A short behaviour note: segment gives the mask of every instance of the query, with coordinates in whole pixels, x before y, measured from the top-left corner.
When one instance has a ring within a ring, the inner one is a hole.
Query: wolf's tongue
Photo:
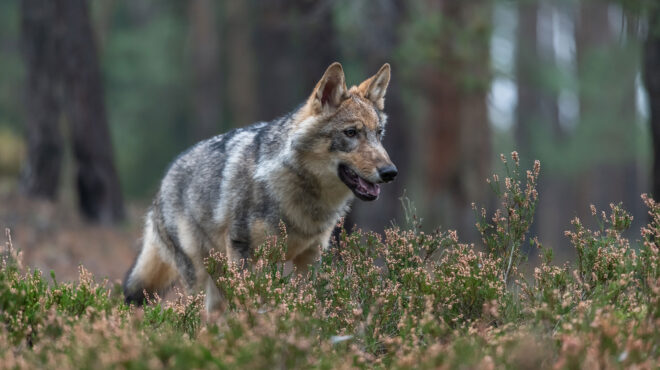
[[[379,195],[380,191],[380,187],[378,184],[374,184],[369,182],[365,180],[360,177],[358,177],[358,184],[357,188],[360,192],[365,194],[368,195],[376,197]]]

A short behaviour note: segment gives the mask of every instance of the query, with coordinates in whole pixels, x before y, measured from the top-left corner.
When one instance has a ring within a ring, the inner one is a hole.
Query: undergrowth
[[[657,367],[660,350],[660,204],[643,194],[651,218],[642,230],[638,248],[622,235],[631,225],[631,216],[614,203],[607,212],[591,208],[598,227],[593,231],[576,218],[566,236],[576,251],[576,262],[559,266],[552,262],[552,249],[543,246],[529,234],[538,197],[536,185],[540,170],[538,161],[530,171],[521,171],[516,152],[504,159],[504,179],[494,176],[488,180],[501,202],[494,213],[473,205],[482,242],[479,246],[461,243],[456,232],[439,230],[428,234],[422,231],[415,216],[407,213],[407,228],[392,226],[382,235],[370,232],[344,230],[306,277],[288,271],[280,261],[286,252],[286,228],[255,251],[248,268],[231,262],[222,254],[213,251],[205,263],[225,299],[225,312],[207,318],[203,311],[203,295],[189,296],[179,293],[174,300],[152,299],[143,309],[125,306],[118,288],[105,282],[97,283],[81,265],[79,281],[64,284],[21,265],[21,257],[8,240],[0,265],[0,367],[5,368],[294,368],[434,368],[439,367],[496,368],[584,368]],[[526,243],[533,245],[541,258],[532,276],[524,277],[520,267],[527,261],[523,249]],[[414,209],[410,203],[403,203],[407,211]]]

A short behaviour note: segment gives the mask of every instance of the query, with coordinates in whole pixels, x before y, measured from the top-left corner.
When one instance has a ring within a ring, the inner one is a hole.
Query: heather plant
[[[639,254],[639,273],[638,277],[643,285],[646,293],[651,293],[651,285],[658,281],[660,277],[660,204],[651,198],[647,194],[643,194],[642,199],[648,209],[648,214],[650,218],[650,223],[641,229],[642,243]]]
[[[594,206],[591,206],[591,212],[598,226],[597,230],[588,229],[577,217],[571,223],[574,229],[564,232],[576,252],[576,259],[573,265],[555,266],[552,260],[552,250],[544,247],[536,242],[541,257],[539,266],[535,267],[532,282],[523,281],[519,283],[522,292],[525,309],[534,322],[556,332],[573,331],[575,325],[590,325],[596,318],[596,313],[600,310],[615,310],[619,316],[634,316],[640,312],[640,284],[636,274],[639,264],[637,255],[622,233],[628,229],[632,220],[631,216],[623,210],[622,205],[611,204],[609,214],[603,211],[599,214]],[[579,320],[575,320],[576,315],[584,315]]]
[[[463,244],[455,231],[423,231],[409,199],[401,199],[407,210],[407,228],[394,225],[381,234],[343,229],[317,264],[306,271],[295,271],[281,261],[287,250],[287,234],[284,227],[255,251],[248,261],[232,261],[214,250],[205,262],[225,301],[224,312],[206,317],[202,311],[203,295],[186,296],[178,291],[174,299],[150,298],[144,308],[127,307],[106,280],[99,283],[81,266],[78,282],[58,282],[53,275],[49,281],[38,271],[24,269],[19,254],[8,242],[0,266],[0,368],[269,368],[544,368],[657,368],[660,351],[660,274],[658,244],[660,236],[660,205],[644,195],[651,222],[642,228],[639,250],[622,236],[633,220],[620,204],[598,214],[592,207],[597,226],[593,231],[576,218],[566,236],[577,255],[576,261],[559,266],[554,263],[552,248],[544,247],[529,231],[538,196],[535,187],[541,165],[522,173],[516,152],[504,160],[505,176],[491,178],[491,184],[501,203],[490,218],[482,207],[477,211],[477,227],[482,235],[482,245]],[[523,246],[529,240],[541,257],[531,276],[524,276],[520,267],[526,261]]]
[[[47,306],[54,306],[62,310],[66,310],[69,315],[76,316],[82,315],[91,309],[97,312],[108,312],[117,305],[116,298],[111,297],[111,291],[108,287],[108,281],[105,280],[99,284],[95,282],[91,273],[82,266],[79,266],[79,280],[77,284],[67,283],[58,283],[53,272],[50,273],[53,283],[49,290]]]
[[[142,326],[155,329],[165,327],[170,330],[184,333],[191,337],[195,336],[200,327],[201,321],[200,313],[203,305],[203,295],[188,296],[183,294],[177,289],[176,294],[177,298],[172,302],[164,302],[156,293],[153,299],[147,298],[147,304],[144,308]]]
[[[531,313],[537,322],[546,323],[553,327],[566,315],[570,315],[577,302],[575,295],[576,289],[568,265],[559,266],[553,265],[553,257],[552,250],[544,248],[541,244],[537,244],[540,253],[540,265],[534,268],[533,277],[531,287],[526,280],[518,282],[523,294],[523,298],[529,313]]]
[[[14,344],[22,343],[33,344],[34,337],[42,322],[44,312],[42,308],[46,301],[47,284],[43,279],[39,271],[22,274],[16,262],[3,257],[2,266],[2,272],[0,272],[0,319],[8,331],[8,335]]]
[[[8,229],[6,233],[8,240],[0,261],[0,322],[3,323],[13,343],[20,344],[34,345],[42,331],[53,334],[59,332],[58,328],[46,324],[46,318],[52,315],[52,311],[61,312],[73,321],[84,315],[88,318],[95,318],[98,313],[107,312],[118,305],[118,301],[110,297],[110,291],[107,287],[107,281],[97,285],[90,273],[80,265],[79,272],[79,280],[78,284],[68,283],[58,283],[51,272],[53,282],[51,286],[39,270],[29,271],[24,268],[22,262],[22,255],[13,248]]]
[[[502,279],[507,284],[517,272],[516,267],[522,263],[525,257],[521,251],[527,233],[532,223],[538,197],[536,186],[540,170],[540,161],[535,161],[532,171],[528,169],[525,173],[521,172],[518,153],[514,151],[511,155],[511,162],[502,154],[501,159],[505,169],[505,176],[502,181],[499,175],[495,174],[487,180],[492,190],[500,201],[500,206],[489,219],[485,208],[478,208],[473,202],[473,207],[477,220],[476,226],[481,235],[484,246],[488,254],[497,259],[498,268]]]
[[[628,229],[633,218],[622,209],[622,205],[610,204],[611,212],[609,216],[603,211],[599,218],[595,207],[591,206],[592,214],[598,222],[600,228],[595,231],[586,228],[578,218],[572,219],[573,231],[567,231],[566,235],[577,252],[577,258],[576,262],[579,281],[584,287],[587,292],[601,285],[610,281],[624,273],[631,271],[632,267],[628,264],[634,260],[634,256],[627,239],[622,237],[622,233]]]

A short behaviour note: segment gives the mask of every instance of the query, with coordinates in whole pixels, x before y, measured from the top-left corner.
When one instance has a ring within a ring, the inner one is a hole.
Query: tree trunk
[[[219,29],[216,21],[215,0],[192,0],[188,2],[189,10],[190,37],[191,45],[191,60],[193,83],[192,93],[193,97],[194,138],[198,140],[209,137],[216,133],[220,122],[221,108],[219,62]]]
[[[28,149],[27,161],[22,171],[21,190],[29,196],[42,197],[53,200],[57,197],[63,149],[61,135],[59,129],[60,113],[59,94],[61,87],[61,81],[59,73],[59,61],[55,57],[60,46],[62,28],[52,26],[58,23],[57,5],[53,2],[40,0],[25,0],[21,2],[22,25],[22,44],[27,73],[26,96],[26,125]]]
[[[62,56],[66,114],[71,124],[73,139],[73,152],[77,167],[76,182],[80,208],[84,216],[90,220],[103,223],[112,223],[122,220],[124,213],[120,186],[114,163],[112,146],[105,108],[100,67],[95,42],[90,24],[88,7],[86,0],[60,0],[58,5],[63,9],[61,21],[66,33],[62,40]]]
[[[59,110],[63,109],[71,126],[74,159],[77,165],[76,182],[80,208],[83,215],[91,221],[111,223],[121,220],[123,216],[123,205],[119,183],[113,161],[113,156],[103,97],[102,82],[97,52],[89,19],[86,0],[23,0],[22,7],[24,20],[23,25],[26,56],[28,67],[29,93],[37,91],[35,96],[28,95],[28,111],[32,111],[27,122],[30,144],[28,165],[26,170],[25,183],[28,194],[40,195],[46,187],[46,193],[51,199],[55,197],[61,157],[61,149],[57,120]],[[42,136],[47,136],[46,143],[35,132],[41,130]],[[47,159],[50,155],[55,159]]]
[[[538,2],[521,2],[518,6],[519,20],[517,33],[516,76],[518,92],[518,101],[516,113],[515,138],[515,149],[520,153],[522,169],[530,169],[539,155],[535,138],[541,129],[554,134],[543,139],[555,145],[560,135],[557,110],[557,99],[556,94],[543,85],[539,77],[541,66],[554,66],[554,50],[551,42],[539,42],[539,37],[544,38],[552,37],[553,30],[544,30],[540,36],[538,31],[540,16],[551,17],[551,14],[540,14]],[[561,244],[562,218],[557,216],[565,211],[567,205],[572,204],[569,199],[570,192],[565,192],[564,185],[565,179],[560,178],[561,174],[550,174],[545,168],[544,173],[539,179],[538,189],[541,194],[534,222],[530,229],[530,234],[539,236],[542,242],[555,246]],[[553,9],[546,8],[546,12]]]
[[[341,59],[333,22],[332,2],[321,2],[299,1],[294,11],[298,19],[297,28],[293,30],[294,34],[294,39],[300,46],[297,52],[300,67],[298,71],[301,75],[301,86],[304,100],[312,90],[329,65]]]
[[[250,16],[250,2],[244,1],[227,1],[226,6],[227,48],[228,74],[228,87],[227,99],[232,119],[232,127],[249,125],[256,120],[257,97],[255,75],[256,71],[253,38],[253,28]],[[262,119],[270,119],[266,117]]]
[[[660,199],[660,7],[657,7],[654,12],[650,15],[648,36],[644,44],[644,61],[643,66],[644,82],[649,95],[650,109],[650,125],[652,134],[653,148],[652,196],[656,199]]]
[[[469,207],[471,202],[484,202],[486,193],[485,180],[489,173],[491,160],[490,129],[488,122],[486,100],[489,83],[489,36],[490,8],[484,1],[466,2],[434,0],[429,2],[432,11],[439,11],[449,25],[444,28],[439,36],[437,48],[441,51],[441,60],[420,73],[429,99],[430,106],[424,130],[426,143],[426,185],[432,198],[430,217],[434,225],[438,223],[455,228],[469,239],[475,239],[473,214]],[[456,47],[457,32],[470,38],[471,54],[466,57]]]
[[[255,27],[256,55],[258,60],[256,78],[258,103],[256,107],[257,120],[271,120],[293,109],[308,93],[302,94],[302,84],[300,72],[303,61],[297,58],[298,53],[295,41],[296,36],[293,27],[292,15],[297,5],[293,1],[278,1],[259,2],[255,9],[256,17]]]
[[[518,7],[518,20],[516,56],[516,75],[518,94],[518,101],[516,113],[516,122],[514,132],[516,148],[525,164],[531,163],[533,154],[531,150],[531,135],[532,127],[540,112],[540,97],[533,80],[538,71],[537,38],[538,5],[534,2],[521,2]]]
[[[255,39],[257,43],[257,57],[260,62],[257,67],[258,85],[257,94],[259,98],[258,110],[259,114],[258,119],[271,120],[293,109],[309,95],[327,67],[339,58],[339,53],[334,36],[331,2],[312,2],[304,0],[290,1],[281,0],[277,1],[260,2],[255,11],[258,15]]]
[[[599,142],[590,145],[601,145],[607,148],[603,155],[620,152],[617,158],[595,159],[589,164],[590,170],[583,172],[584,179],[580,181],[586,188],[587,199],[581,199],[578,205],[578,216],[588,217],[585,211],[590,203],[601,209],[606,209],[610,203],[623,201],[625,206],[635,219],[640,219],[638,194],[631,195],[627,190],[636,193],[639,188],[636,175],[630,176],[636,172],[636,159],[630,154],[635,148],[634,138],[636,117],[635,102],[635,80],[639,69],[635,56],[639,54],[631,34],[621,37],[628,31],[622,26],[626,24],[625,18],[621,19],[621,29],[615,31],[609,23],[612,15],[612,5],[599,2],[582,2],[580,26],[576,29],[577,35],[578,72],[580,77],[580,111],[582,124],[596,132]],[[603,57],[604,49],[612,56],[608,58]],[[594,69],[603,71],[600,75],[593,73]],[[609,71],[617,71],[612,76],[606,75]],[[651,105],[655,104],[652,96]],[[657,64],[650,69],[657,68]]]

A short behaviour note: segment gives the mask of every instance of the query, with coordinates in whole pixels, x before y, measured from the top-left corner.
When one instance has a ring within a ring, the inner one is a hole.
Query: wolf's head
[[[381,143],[385,130],[386,116],[384,112],[384,98],[390,79],[390,64],[384,64],[375,75],[358,85],[347,89],[343,69],[339,63],[333,63],[328,68],[301,109],[297,113],[293,144],[294,150],[301,154],[304,166],[322,178],[337,184],[339,180],[359,198],[363,200],[376,200],[380,191],[379,183],[392,181],[398,172]]]

